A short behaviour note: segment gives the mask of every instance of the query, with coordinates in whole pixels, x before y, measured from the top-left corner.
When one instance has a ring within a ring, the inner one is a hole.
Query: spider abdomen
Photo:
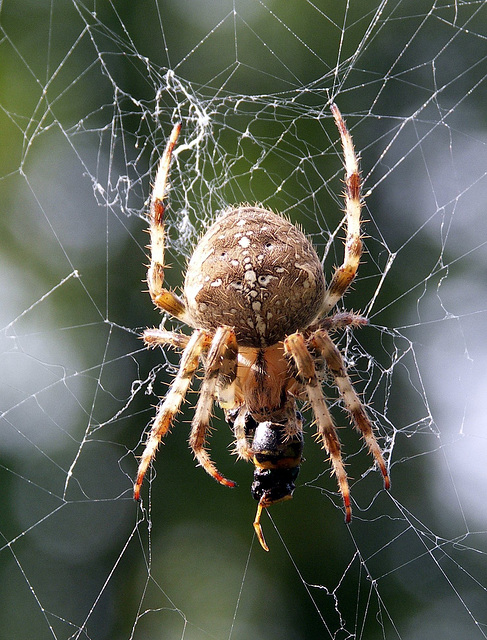
[[[239,206],[226,212],[216,220],[199,242],[188,265],[184,289],[187,310],[194,326],[211,331],[222,325],[233,326],[238,341],[242,346],[264,347],[277,343],[293,332],[306,328],[319,315],[323,300],[325,285],[322,267],[316,252],[304,234],[284,218],[262,208],[247,206]]]

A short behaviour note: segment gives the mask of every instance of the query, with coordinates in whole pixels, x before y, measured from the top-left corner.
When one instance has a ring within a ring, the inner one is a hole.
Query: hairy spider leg
[[[235,333],[229,327],[218,327],[216,331],[209,350],[205,365],[205,374],[200,390],[200,394],[193,419],[189,442],[194,455],[202,467],[219,483],[231,487],[235,487],[237,483],[224,477],[218,470],[212,461],[206,448],[206,437],[209,430],[213,404],[219,386],[223,389],[232,384],[235,379],[237,370],[238,351]]]
[[[235,437],[235,448],[234,452],[239,458],[248,462],[252,460],[253,456],[253,452],[250,446],[247,438],[246,427],[247,411],[243,409],[238,412],[233,424],[233,428]]]
[[[369,418],[364,407],[355,390],[347,373],[346,367],[340,352],[325,330],[318,330],[309,338],[309,344],[323,356],[332,375],[344,403],[345,408],[351,416],[355,428],[363,437],[370,453],[374,457],[383,476],[385,489],[390,489],[390,480],[385,462],[380,448],[378,444]]]
[[[190,336],[184,334],[155,328],[150,329],[146,329],[143,334],[142,337],[146,346],[150,348],[155,348],[159,346],[164,346],[168,345],[175,348],[181,349],[185,349],[190,340]]]
[[[182,355],[179,370],[165,398],[157,412],[140,461],[136,481],[134,487],[134,498],[139,501],[141,487],[144,477],[151,462],[154,458],[161,440],[169,430],[175,415],[177,414],[185,397],[199,363],[199,358],[202,352],[206,336],[202,330],[196,330],[192,335]]]
[[[345,190],[344,194],[346,219],[346,235],[344,257],[342,265],[336,268],[325,294],[322,310],[322,315],[327,314],[343,296],[353,281],[357,272],[362,252],[362,242],[360,234],[360,223],[362,203],[361,198],[361,181],[358,158],[355,151],[352,139],[345,122],[336,104],[332,103],[330,107],[340,134],[344,156],[345,176]]]
[[[285,352],[291,356],[297,368],[298,374],[303,383],[317,423],[317,438],[321,438],[324,447],[330,457],[333,472],[336,477],[345,508],[345,519],[347,523],[351,521],[351,506],[349,485],[341,454],[341,448],[335,425],[327,407],[321,386],[317,377],[313,359],[307,348],[304,336],[298,332],[287,337],[284,341]]]
[[[164,218],[165,208],[164,201],[166,194],[168,177],[172,153],[177,141],[182,124],[178,123],[174,126],[159,164],[151,197],[149,217],[150,221],[149,231],[150,235],[150,264],[147,274],[147,281],[151,298],[155,305],[160,309],[185,322],[188,320],[185,306],[183,300],[163,287],[165,263],[164,257],[165,251],[165,237]]]
[[[345,312],[339,312],[321,319],[315,324],[309,327],[305,332],[306,335],[310,335],[317,329],[324,329],[329,332],[350,327],[355,328],[360,328],[368,325],[369,323],[368,319],[361,315],[353,312],[343,311]]]

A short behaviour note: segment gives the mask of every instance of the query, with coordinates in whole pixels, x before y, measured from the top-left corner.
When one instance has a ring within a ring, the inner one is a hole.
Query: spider
[[[182,298],[164,288],[165,250],[164,203],[172,154],[181,129],[180,122],[174,126],[158,168],[150,203],[150,264],[147,277],[150,295],[155,306],[193,329],[191,336],[156,328],[146,330],[142,337],[148,347],[168,345],[182,350],[180,367],[164,399],[159,406],[142,454],[134,487],[134,497],[138,501],[144,476],[184,399],[202,359],[204,374],[190,432],[189,443],[197,461],[217,482],[232,488],[236,484],[221,474],[210,457],[207,445],[213,402],[219,404],[233,430],[237,456],[255,465],[252,493],[258,504],[254,528],[261,546],[268,551],[260,522],[263,510],[275,503],[291,498],[302,459],[303,443],[303,418],[297,407],[297,400],[308,401],[314,415],[318,438],[328,453],[343,501],[346,523],[351,521],[350,491],[337,432],[322,391],[322,378],[327,370],[335,384],[354,426],[363,437],[382,474],[385,488],[390,488],[388,471],[366,410],[350,381],[343,358],[329,335],[333,330],[368,324],[366,319],[349,311],[328,315],[350,286],[355,277],[362,252],[360,229],[361,205],[361,181],[358,162],[351,136],[337,106],[333,103],[331,109],[342,142],[345,171],[345,222],[346,236],[343,265],[336,267],[328,287],[317,252],[303,233],[282,216],[260,207],[240,204],[223,212],[200,239],[188,264]]]

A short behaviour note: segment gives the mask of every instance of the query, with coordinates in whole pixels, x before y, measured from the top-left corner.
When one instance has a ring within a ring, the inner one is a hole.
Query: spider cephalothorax
[[[355,277],[362,251],[360,232],[360,175],[351,137],[336,105],[332,104],[331,109],[342,140],[345,162],[346,241],[344,263],[336,269],[327,288],[319,257],[305,235],[282,216],[256,206],[242,205],[229,209],[217,218],[196,246],[187,269],[182,299],[164,288],[164,200],[171,156],[180,131],[180,124],[175,125],[158,169],[150,206],[151,263],[148,272],[149,291],[155,306],[194,328],[191,336],[155,329],[145,330],[144,339],[148,346],[169,345],[183,349],[180,368],[164,400],[159,406],[139,466],[134,495],[138,500],[144,476],[162,438],[167,432],[184,398],[202,358],[205,372],[191,427],[190,444],[197,460],[212,477],[225,486],[236,486],[219,472],[209,456],[206,442],[214,400],[222,407],[235,435],[236,454],[255,465],[252,494],[259,502],[254,527],[263,548],[267,550],[260,523],[262,509],[292,496],[303,450],[303,421],[296,405],[296,399],[308,400],[314,414],[318,435],[329,455],[344,503],[347,523],[351,518],[350,493],[336,430],[321,388],[322,371],[325,366],[333,378],[355,427],[361,433],[383,476],[385,487],[389,488],[388,472],[366,411],[351,383],[342,356],[328,334],[337,328],[367,324],[361,316],[345,312],[329,316],[329,312],[342,297]]]

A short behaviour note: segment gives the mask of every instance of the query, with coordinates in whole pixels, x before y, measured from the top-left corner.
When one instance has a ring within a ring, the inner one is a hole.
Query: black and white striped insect
[[[296,402],[307,401],[314,415],[318,437],[327,452],[343,499],[346,522],[351,520],[351,503],[347,476],[342,459],[340,442],[322,390],[322,378],[326,369],[341,395],[344,408],[364,440],[383,476],[385,488],[390,486],[388,471],[366,410],[350,381],[342,356],[330,337],[331,331],[350,326],[359,327],[367,323],[366,319],[353,313],[343,312],[329,315],[354,280],[362,253],[361,226],[361,182],[358,161],[350,134],[337,106],[332,103],[331,110],[342,141],[345,171],[345,246],[343,264],[336,268],[327,287],[318,255],[304,233],[283,217],[259,206],[241,205],[228,209],[216,219],[196,246],[188,265],[181,298],[164,288],[165,251],[164,206],[171,157],[181,129],[181,124],[175,124],[158,168],[150,203],[150,265],[147,278],[150,295],[156,307],[188,325],[193,330],[190,336],[157,328],[144,331],[144,342],[151,347],[169,345],[183,350],[179,371],[158,408],[140,462],[133,496],[139,501],[142,482],[161,440],[165,436],[178,412],[200,364],[205,368],[188,441],[197,461],[219,483],[231,487],[236,485],[219,472],[209,455],[207,442],[214,401],[222,407],[235,435],[235,450],[239,457],[255,464],[252,493],[258,504],[254,527],[262,547],[267,550],[260,522],[262,510],[277,502],[291,498],[302,459],[303,441],[303,421]]]

